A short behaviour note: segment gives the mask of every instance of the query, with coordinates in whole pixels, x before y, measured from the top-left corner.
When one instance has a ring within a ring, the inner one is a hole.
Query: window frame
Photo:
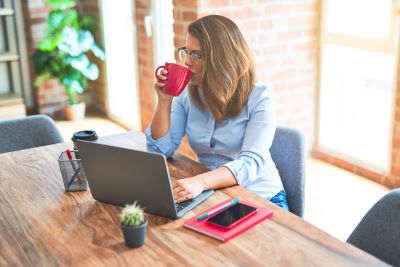
[[[396,90],[398,85],[399,75],[398,76],[399,62],[399,35],[398,30],[400,30],[399,20],[400,10],[400,0],[392,0],[391,3],[390,33],[388,38],[377,38],[354,36],[330,32],[326,29],[327,7],[327,0],[322,0],[321,5],[320,49],[319,56],[320,60],[318,68],[319,87],[317,93],[318,110],[317,114],[316,137],[316,148],[320,151],[348,162],[354,164],[373,170],[379,173],[385,172],[389,174],[392,161],[393,133],[395,120],[395,112]],[[324,45],[336,45],[351,48],[393,54],[395,58],[394,75],[394,80],[392,87],[391,115],[390,120],[388,147],[388,158],[386,168],[346,154],[332,148],[324,146],[320,142],[320,128],[322,80],[322,69]],[[360,11],[363,9],[360,6]]]

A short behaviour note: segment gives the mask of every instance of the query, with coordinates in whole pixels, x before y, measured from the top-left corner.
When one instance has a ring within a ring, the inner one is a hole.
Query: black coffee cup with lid
[[[73,141],[74,145],[74,150],[77,150],[76,140],[92,141],[96,141],[98,138],[98,136],[96,132],[92,130],[83,130],[74,133],[72,138],[70,139]]]

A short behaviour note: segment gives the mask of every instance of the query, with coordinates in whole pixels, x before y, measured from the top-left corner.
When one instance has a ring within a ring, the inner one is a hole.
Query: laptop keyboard
[[[191,199],[186,201],[178,203],[175,204],[177,211],[178,212],[185,208],[186,207],[194,201],[194,199]]]

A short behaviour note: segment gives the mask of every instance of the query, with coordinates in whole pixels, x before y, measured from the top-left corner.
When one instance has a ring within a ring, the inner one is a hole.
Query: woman
[[[269,152],[274,136],[276,125],[270,90],[260,83],[255,83],[254,65],[249,48],[236,24],[228,18],[217,15],[211,15],[196,20],[189,25],[186,40],[186,46],[178,49],[182,61],[193,73],[187,90],[175,98],[162,90],[164,83],[156,82],[155,87],[158,97],[158,103],[152,123],[146,131],[148,150],[162,153],[167,157],[171,156],[179,146],[184,135],[187,134],[188,139],[200,162],[212,171],[179,180],[172,186],[176,202],[185,201],[195,197],[205,190],[221,188],[239,184],[288,210],[285,193],[277,170]],[[160,79],[167,80],[168,74],[163,70],[159,75]]]

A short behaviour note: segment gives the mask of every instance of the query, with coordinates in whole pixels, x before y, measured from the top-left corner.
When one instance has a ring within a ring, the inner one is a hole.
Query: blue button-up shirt
[[[171,122],[169,132],[157,140],[152,139],[151,126],[146,129],[146,133],[148,150],[161,153],[167,157],[171,156],[181,143],[183,137],[186,133],[191,147],[197,155],[199,162],[212,170],[224,165],[230,170],[239,184],[251,190],[265,198],[269,199],[282,190],[283,186],[278,172],[269,152],[276,129],[276,121],[270,89],[258,82],[254,88],[247,103],[236,117],[227,119],[221,123],[216,123],[212,113],[206,108],[202,109],[192,102],[187,89],[178,97],[174,97],[171,110]]]

